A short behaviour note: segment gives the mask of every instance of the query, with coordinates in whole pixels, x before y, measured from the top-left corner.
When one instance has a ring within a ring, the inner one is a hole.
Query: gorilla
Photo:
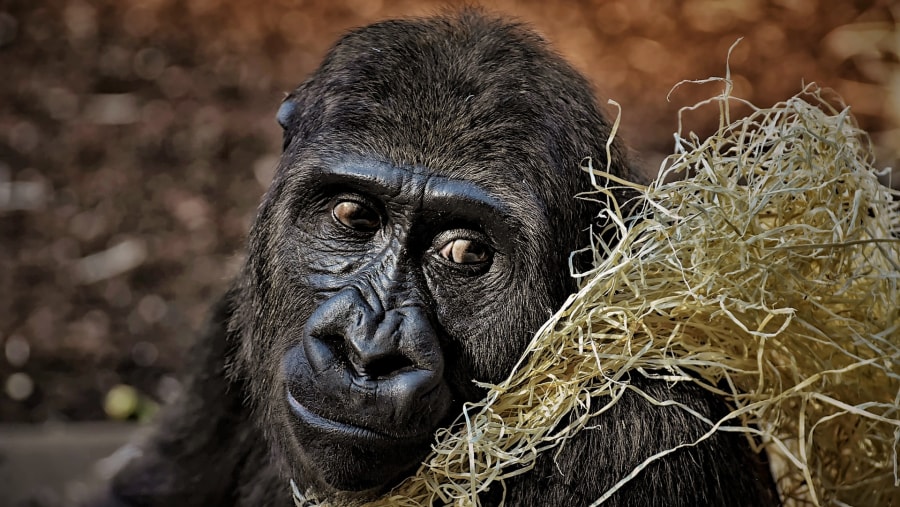
[[[580,164],[586,156],[622,177],[634,179],[622,145],[614,141],[606,157],[610,126],[597,104],[590,85],[527,27],[471,10],[431,18],[381,22],[346,34],[331,49],[316,72],[285,98],[276,118],[283,128],[283,155],[249,234],[246,265],[215,308],[208,326],[189,356],[182,398],[164,411],[153,434],[139,445],[140,451],[110,482],[96,505],[143,506],[292,506],[290,483],[340,506],[378,497],[413,473],[429,451],[437,429],[448,426],[460,415],[463,403],[483,398],[484,392],[474,381],[498,383],[509,374],[534,332],[577,287],[569,268],[570,253],[587,244],[601,205],[574,197],[592,187]],[[483,505],[541,506],[588,505],[651,454],[695,439],[709,428],[680,409],[653,406],[638,395],[628,395],[556,451],[543,453],[533,469],[490,489],[479,498]],[[779,501],[765,458],[752,451],[744,435],[722,434],[671,454],[645,469],[606,503],[615,506],[774,505]],[[635,377],[632,381],[654,397],[679,401],[714,420],[728,413],[728,402],[691,385]]]

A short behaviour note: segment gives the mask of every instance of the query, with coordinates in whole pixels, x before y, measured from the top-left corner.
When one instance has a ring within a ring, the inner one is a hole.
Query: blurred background
[[[14,462],[12,447],[38,445],[20,430],[68,427],[76,421],[145,420],[179,389],[176,370],[211,301],[221,293],[241,263],[243,239],[278,158],[281,132],[273,119],[282,97],[314,69],[331,43],[345,30],[387,17],[427,15],[454,3],[411,0],[0,0],[0,423],[29,423],[25,427],[0,424],[0,468],[6,441],[6,478],[31,473]],[[590,0],[559,2],[470,2],[530,23],[594,83],[602,104],[610,97],[622,105],[623,136],[647,173],[655,173],[664,154],[671,153],[678,109],[721,92],[721,84],[680,86],[667,101],[669,90],[679,81],[724,75],[727,49],[742,36],[730,60],[736,94],[763,107],[787,98],[812,81],[838,92],[874,140],[878,167],[900,166],[900,2],[893,0]],[[687,114],[688,127],[703,136],[717,125],[715,109]]]

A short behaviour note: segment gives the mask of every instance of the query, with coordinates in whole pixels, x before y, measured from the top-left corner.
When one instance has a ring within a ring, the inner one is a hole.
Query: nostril
[[[357,372],[373,378],[386,378],[396,373],[410,368],[414,366],[413,361],[405,356],[397,354],[392,354],[375,358],[367,362],[363,366],[363,372]]]
[[[343,338],[339,335],[322,335],[310,336],[310,341],[319,345],[323,351],[326,351],[330,358],[326,360],[330,363],[339,362],[348,362],[349,349]]]
[[[345,341],[343,337],[339,335],[335,334],[328,334],[330,335],[315,336],[315,338],[324,343],[336,351],[342,349],[346,348]]]
[[[331,353],[335,362],[342,363],[360,377],[367,377],[371,379],[378,379],[390,377],[397,372],[414,367],[415,363],[409,358],[402,354],[396,353],[375,353],[368,355],[349,346],[344,337],[334,334],[315,336],[315,339],[325,346]]]

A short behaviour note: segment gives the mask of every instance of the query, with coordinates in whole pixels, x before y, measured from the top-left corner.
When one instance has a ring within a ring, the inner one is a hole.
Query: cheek
[[[477,277],[460,284],[458,280],[440,280],[436,277],[428,278],[435,301],[435,314],[449,341],[447,345],[455,370],[464,382],[479,381],[496,383],[505,379],[516,363],[535,332],[549,316],[547,309],[551,304],[549,291],[542,286],[536,287],[528,283],[527,277],[522,273],[510,273],[521,276],[499,277]]]

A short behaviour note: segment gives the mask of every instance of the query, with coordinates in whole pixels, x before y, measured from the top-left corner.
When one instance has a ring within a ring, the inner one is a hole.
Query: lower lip
[[[401,440],[407,440],[413,436],[406,437],[385,435],[363,427],[338,422],[315,414],[302,404],[289,392],[287,394],[288,401],[293,412],[307,424],[312,427],[324,432],[333,433],[349,434],[357,438],[368,440],[392,441]]]

